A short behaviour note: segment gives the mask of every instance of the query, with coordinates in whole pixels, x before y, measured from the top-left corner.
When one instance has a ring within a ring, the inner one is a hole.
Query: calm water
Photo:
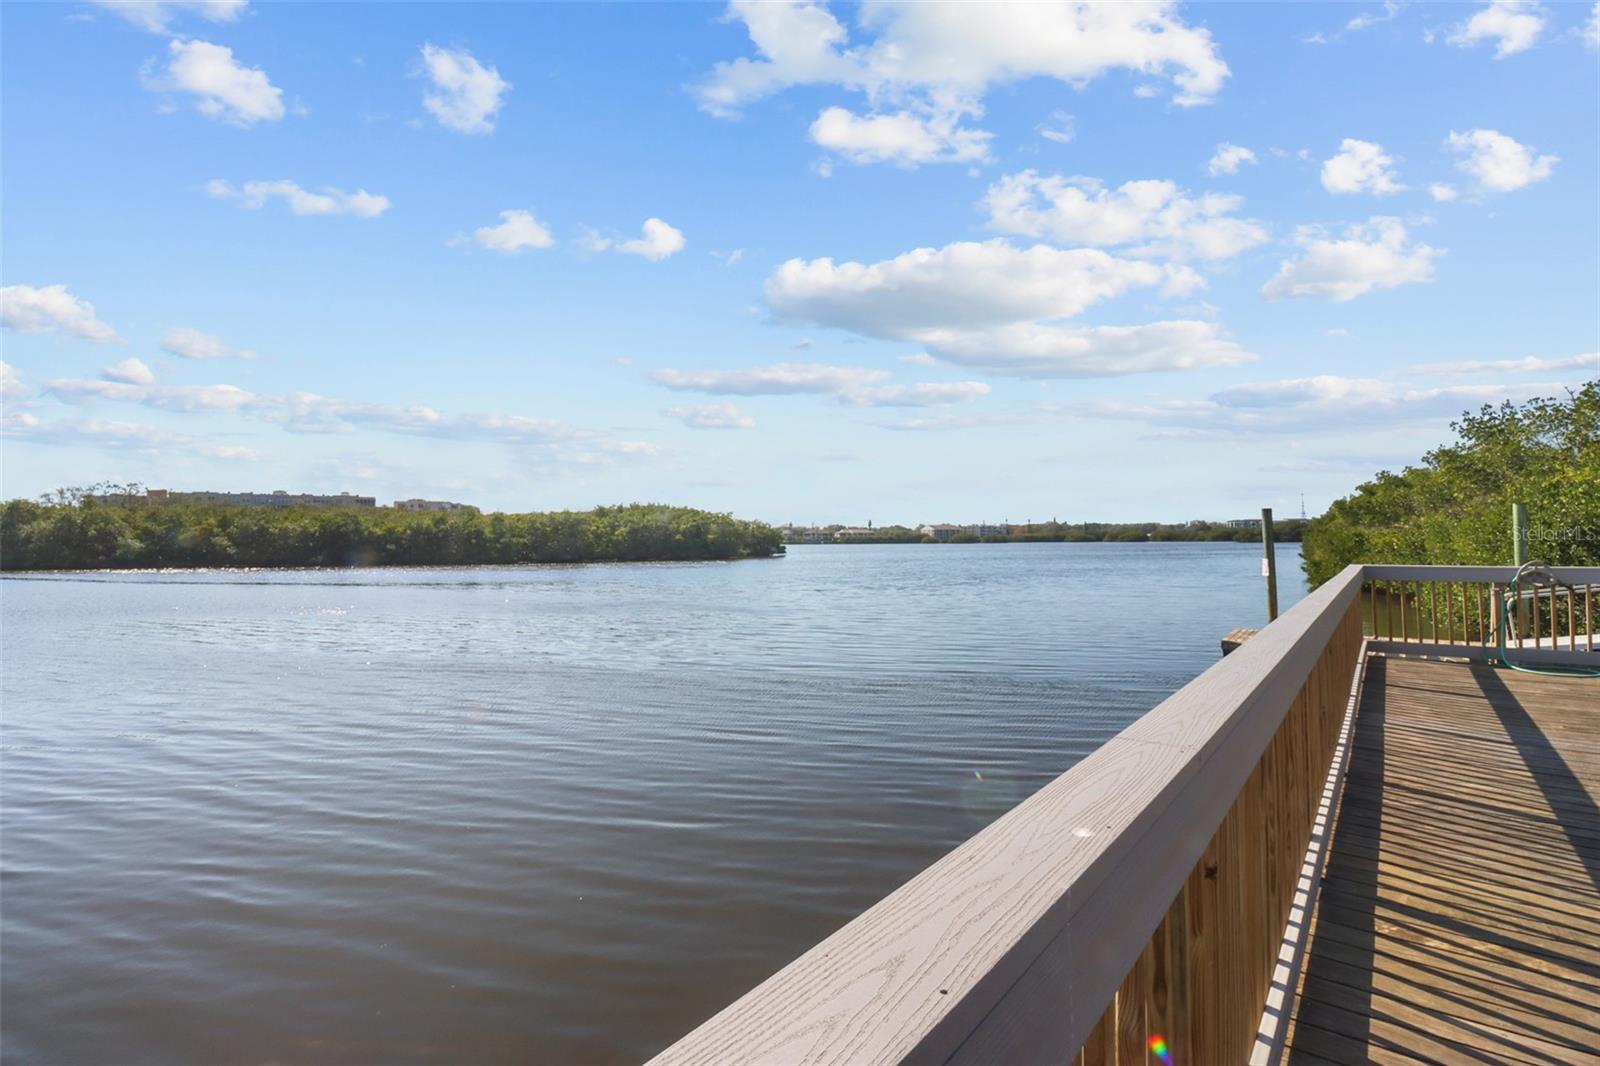
[[[570,1063],[638,1061],[670,1042],[1075,761],[1216,659],[1222,633],[1263,619],[1257,546],[1144,544],[799,547],[786,558],[729,564],[36,576],[0,582],[4,674],[0,748],[4,1057],[8,1063]],[[1300,596],[1297,555],[1286,545],[1284,605]]]

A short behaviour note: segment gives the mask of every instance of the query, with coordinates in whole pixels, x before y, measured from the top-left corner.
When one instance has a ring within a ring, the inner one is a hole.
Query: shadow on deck
[[[1287,1062],[1600,1062],[1600,733],[1600,680],[1529,675],[1481,665],[1377,657],[1369,661],[1342,805],[1330,850],[1288,1045]]]

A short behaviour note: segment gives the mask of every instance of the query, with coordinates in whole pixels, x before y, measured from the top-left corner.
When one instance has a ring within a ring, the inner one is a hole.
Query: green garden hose
[[[1536,591],[1540,578],[1552,585],[1560,585],[1568,589],[1569,596],[1574,591],[1572,586],[1560,581],[1541,563],[1532,561],[1519,567],[1506,591],[1501,607],[1501,617],[1498,627],[1498,642],[1499,658],[1502,664],[1514,670],[1527,673],[1562,676],[1600,677],[1600,669],[1552,664],[1535,667],[1514,662],[1508,657],[1507,632],[1512,623],[1514,607],[1520,596],[1520,585],[1526,576]],[[1555,619],[1552,615],[1552,639],[1554,632]],[[1534,610],[1538,610],[1538,601],[1535,595]]]

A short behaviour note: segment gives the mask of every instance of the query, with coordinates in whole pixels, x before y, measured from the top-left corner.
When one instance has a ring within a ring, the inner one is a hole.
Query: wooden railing
[[[1512,568],[1351,566],[1071,769],[652,1060],[660,1066],[760,1063],[1055,1063],[1102,1064],[1271,1062],[1294,975],[1279,962],[1288,935],[1306,922],[1313,857],[1323,855],[1337,789],[1341,731],[1354,713],[1360,665],[1368,648],[1490,656],[1469,588],[1509,581]],[[1387,607],[1416,609],[1430,591],[1427,641],[1397,635],[1378,621]],[[1583,594],[1560,603],[1560,641],[1587,646],[1593,618]],[[1600,585],[1600,568],[1567,568],[1555,574],[1581,590]],[[1528,648],[1527,654],[1596,657],[1584,651]]]
[[[1518,651],[1518,658],[1560,662],[1596,651],[1596,602],[1600,597],[1596,567],[1559,567],[1548,570],[1561,584],[1522,584],[1508,614],[1504,605],[1515,568],[1488,566],[1428,566],[1370,565],[1364,568],[1363,616],[1366,632],[1378,641],[1381,650],[1400,651],[1391,645],[1420,645],[1435,651],[1449,650],[1476,658],[1493,657],[1499,649],[1501,628],[1506,626],[1508,651]]]
[[[1349,568],[1085,759],[658,1056],[657,1064],[984,1062],[1146,1063],[1152,1039],[1163,1039],[1173,1062],[1239,1062],[1249,1058],[1291,898],[1363,640],[1359,566]]]

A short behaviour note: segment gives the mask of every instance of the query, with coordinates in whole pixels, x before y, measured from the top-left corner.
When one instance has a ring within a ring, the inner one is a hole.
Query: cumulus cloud
[[[442,48],[426,42],[421,49],[425,74],[430,84],[423,97],[424,108],[442,125],[449,129],[466,134],[485,134],[493,131],[495,116],[503,105],[505,96],[514,86],[503,79],[496,68],[483,66],[467,49]]]
[[[1214,176],[1225,174],[1236,174],[1242,164],[1254,164],[1258,161],[1256,155],[1251,149],[1225,142],[1218,145],[1214,154],[1208,162],[1209,173]]]
[[[1448,376],[1489,372],[1500,373],[1546,372],[1570,370],[1591,371],[1600,370],[1600,351],[1565,357],[1525,357],[1518,359],[1453,361],[1420,364],[1407,368],[1407,374],[1433,376]]]
[[[281,90],[272,84],[267,74],[262,69],[246,67],[235,59],[231,49],[204,41],[175,39],[169,42],[167,66],[162,70],[148,64],[143,76],[145,87],[155,92],[182,93],[192,96],[194,107],[205,116],[242,127],[281,119],[285,112]]]
[[[111,382],[138,385],[150,385],[155,383],[155,375],[147,365],[135,357],[130,357],[103,370],[101,375],[104,380]]]
[[[1455,187],[1447,183],[1431,183],[1429,187],[1429,194],[1435,202],[1450,202],[1456,200],[1459,194]]]
[[[1497,192],[1513,191],[1548,178],[1559,159],[1556,155],[1535,155],[1534,150],[1497,131],[1485,129],[1475,129],[1465,133],[1451,132],[1445,142],[1448,148],[1464,157],[1457,164],[1458,169],[1473,177],[1482,189]]]
[[[1152,263],[1118,258],[1091,247],[1065,250],[1042,245],[1021,249],[1000,238],[985,242],[957,242],[938,249],[920,248],[877,263],[792,259],[780,265],[764,284],[767,304],[781,321],[836,327],[879,338],[913,340],[928,329],[987,327],[1025,320],[1070,317],[1101,300],[1121,294],[1136,286],[1158,286],[1169,274]]]
[[[681,421],[688,427],[698,429],[735,429],[742,430],[755,428],[756,420],[751,416],[742,412],[731,403],[686,405],[669,406],[662,411],[666,416]]]
[[[169,329],[162,342],[162,349],[168,353],[185,359],[256,358],[255,351],[229,346],[219,336],[205,333],[190,327],[174,327]]]
[[[1374,216],[1367,223],[1348,226],[1342,239],[1330,237],[1317,227],[1302,227],[1295,240],[1305,250],[1301,258],[1282,261],[1278,273],[1260,290],[1267,299],[1322,297],[1343,303],[1370,291],[1433,280],[1433,260],[1444,253],[1427,245],[1411,243],[1404,225],[1397,217]]]
[[[17,332],[31,334],[64,333],[97,343],[120,343],[121,339],[110,326],[98,320],[92,304],[71,294],[63,283],[49,286],[12,285],[0,288],[0,325]]]
[[[1321,172],[1321,182],[1326,190],[1335,194],[1351,194],[1365,192],[1380,196],[1396,193],[1405,188],[1396,181],[1392,166],[1395,160],[1384,153],[1379,144],[1346,137],[1341,141],[1340,152],[1324,162]]]
[[[1563,386],[1547,383],[1528,385],[1462,385],[1418,388],[1378,379],[1325,376],[1258,382],[1228,388],[1202,399],[1135,403],[1106,400],[1079,404],[1075,411],[1084,416],[1146,423],[1166,435],[1235,438],[1241,434],[1307,434],[1319,432],[1345,432],[1358,425],[1379,425],[1389,428],[1410,424],[1447,422],[1464,410],[1505,400],[1519,401],[1560,392]]]
[[[236,21],[248,7],[248,0],[93,0],[96,6],[115,14],[136,26],[153,33],[168,33],[172,22],[181,14],[190,13],[215,23]]]
[[[1164,286],[1168,292],[1191,288],[1199,279],[1191,270],[1116,257],[1092,247],[1066,250],[1040,245],[1023,250],[999,239],[983,243],[961,242],[938,249],[918,249],[876,264],[793,259],[781,265],[765,282],[766,301],[777,320],[839,328],[875,338],[918,342],[934,358],[999,374],[1038,377],[1081,377],[1233,364],[1253,358],[1209,322],[1161,322],[1138,326],[1069,327],[1060,323],[1100,301],[1139,287]]]
[[[1596,2],[1592,9],[1589,20],[1578,31],[1579,36],[1590,47],[1600,49],[1600,2]]]
[[[1037,77],[1052,78],[1077,87],[1118,68],[1171,81],[1174,102],[1186,107],[1211,101],[1229,73],[1207,31],[1184,24],[1174,3],[977,5],[946,3],[908,4],[864,3],[856,23],[866,41],[852,46],[849,33],[827,8],[810,0],[732,0],[726,18],[745,25],[757,55],[719,63],[694,90],[704,111],[729,118],[753,101],[794,86],[829,85],[864,94],[873,110],[863,117],[835,107],[823,111],[812,138],[856,162],[891,161],[905,166],[986,158],[989,133],[960,125],[963,119],[983,115],[982,100],[991,87]]]
[[[500,212],[499,217],[503,220],[498,225],[481,227],[474,231],[474,239],[481,247],[507,254],[517,254],[526,250],[548,248],[555,243],[549,230],[528,211],[513,209]]]
[[[683,233],[661,219],[652,217],[643,222],[641,237],[616,244],[616,250],[622,253],[639,256],[654,261],[664,260],[680,251],[686,243]]]
[[[1542,8],[1531,0],[1494,0],[1455,28],[1445,38],[1448,43],[1462,47],[1469,47],[1492,41],[1496,46],[1495,58],[1499,59],[1527,50],[1538,40],[1545,26],[1545,16]]]
[[[989,187],[982,202],[991,228],[1011,233],[1101,247],[1128,245],[1131,255],[1207,259],[1225,259],[1267,240],[1266,230],[1253,220],[1230,217],[1243,203],[1241,197],[1218,194],[1193,195],[1168,180],[1133,180],[1111,190],[1092,178],[1045,175],[1029,170],[1000,178]]]
[[[917,114],[907,110],[859,116],[841,107],[833,106],[823,110],[809,129],[813,142],[853,163],[891,162],[907,168],[934,162],[974,162],[988,160],[988,144],[993,135],[985,131],[960,127],[958,115],[950,113]]]
[[[329,215],[347,215],[363,218],[377,218],[390,208],[392,202],[385,196],[367,193],[363,188],[350,193],[328,186],[315,193],[304,189],[294,182],[286,179],[246,181],[240,188],[223,179],[212,179],[204,188],[212,198],[237,200],[241,208],[259,209],[272,199],[283,199],[293,214],[304,216]]]

